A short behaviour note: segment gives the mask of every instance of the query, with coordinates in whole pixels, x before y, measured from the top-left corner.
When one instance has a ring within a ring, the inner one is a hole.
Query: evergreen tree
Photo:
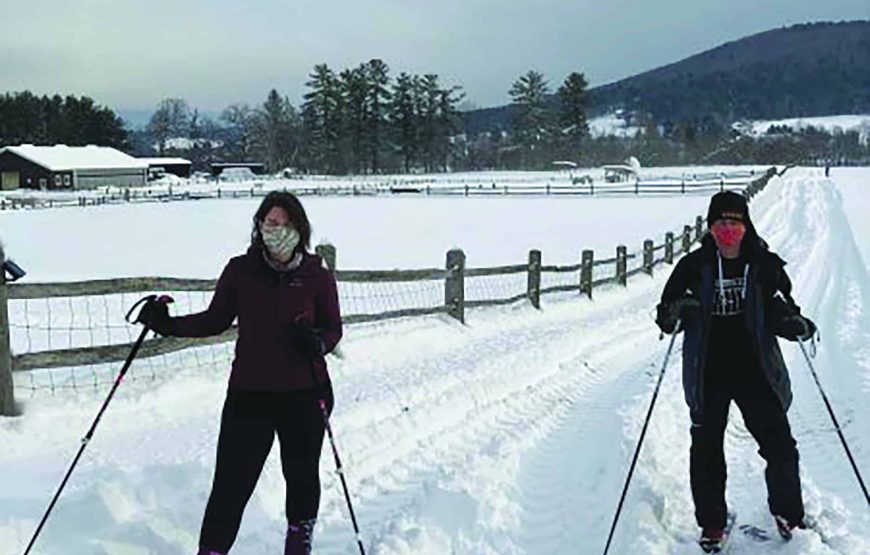
[[[569,75],[557,92],[559,99],[559,112],[560,136],[568,150],[569,156],[575,156],[579,154],[580,145],[582,141],[588,134],[588,125],[586,115],[588,104],[587,88],[588,84],[584,74],[574,72]]]
[[[515,113],[512,124],[513,131],[516,142],[533,155],[531,161],[535,162],[539,157],[535,154],[551,139],[553,118],[547,103],[547,97],[549,93],[548,84],[541,73],[531,70],[515,81],[509,92],[515,109]]]
[[[283,97],[273,88],[269,93],[257,116],[257,138],[256,143],[269,170],[275,172],[291,165],[295,159],[297,128],[297,115],[291,103],[287,97]]]
[[[341,148],[341,135],[344,108],[341,87],[333,71],[325,64],[316,65],[306,85],[311,90],[304,95],[302,114],[304,129],[306,154],[305,159],[308,168],[333,173],[341,173],[344,169]]]
[[[343,112],[341,118],[344,138],[342,145],[343,157],[348,160],[348,166],[353,173],[362,173],[366,167],[371,141],[371,130],[369,126],[369,121],[371,117],[370,111],[369,84],[365,65],[361,65],[356,68],[342,71],[339,78],[341,88]]]
[[[464,97],[460,92],[460,87],[441,88],[437,74],[427,74],[418,80],[414,92],[419,133],[417,142],[425,171],[429,172],[438,169],[446,170],[449,165],[449,159],[452,153],[452,137],[457,133],[459,122],[458,105]]]
[[[460,129],[460,115],[457,107],[464,98],[464,94],[459,86],[455,86],[445,89],[438,89],[437,133],[436,152],[439,158],[439,166],[445,171],[449,171],[451,158],[456,155],[456,144],[455,139]]]
[[[440,88],[438,82],[438,76],[434,74],[426,74],[419,80],[416,95],[419,130],[419,142],[423,165],[426,172],[431,172],[434,166],[436,155],[439,125],[438,119],[439,97]]]
[[[0,96],[0,147],[27,143],[47,145],[60,144],[79,146],[90,144],[120,148],[126,148],[128,135],[123,123],[112,110],[98,105],[89,97],[76,97],[71,95],[64,97],[58,95],[38,97],[27,90],[19,93],[7,93]]]
[[[397,78],[392,93],[392,99],[389,107],[390,123],[397,147],[402,159],[402,164],[405,172],[409,173],[418,151],[418,111],[420,86],[419,77],[402,72]]]
[[[381,59],[371,59],[365,67],[365,71],[368,87],[368,119],[367,123],[368,131],[367,135],[371,171],[377,174],[380,170],[380,154],[384,146],[388,107],[391,99],[389,72],[388,66]]]

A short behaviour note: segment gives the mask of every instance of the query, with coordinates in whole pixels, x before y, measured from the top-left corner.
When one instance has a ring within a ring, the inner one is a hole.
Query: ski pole
[[[802,340],[798,338],[799,345],[807,363],[810,371],[817,385],[828,412],[833,422],[838,435],[841,442],[867,502],[870,507],[870,495],[868,495],[868,490],[865,484],[845,438],[841,428],[836,418],[831,405],[823,388]]]
[[[362,541],[360,532],[352,504],[342,465],[335,441],[325,400],[322,397],[318,402],[322,412],[326,429],[330,442],[335,461],[337,472],[340,478],[345,498],[352,522],[358,547],[361,555],[365,555],[365,550]]]
[[[35,543],[50,514],[59,498],[90,440],[91,440],[102,417],[138,352],[150,328],[145,324],[138,338],[131,349],[121,370],[117,377],[109,394],[88,431],[81,441],[79,450],[40,522],[23,555],[28,555]],[[137,301],[126,315],[126,319],[129,323],[129,318],[133,311],[141,304],[158,299],[155,295],[149,295]]]
[[[352,504],[351,498],[344,473],[343,468],[334,437],[326,401],[323,397],[319,397],[318,404],[322,413],[326,430],[330,443],[336,466],[336,471],[339,476],[344,495],[351,519],[355,534],[355,538],[361,555],[365,555],[365,550],[362,541],[361,535]],[[312,383],[316,386],[320,385],[312,362],[309,358],[309,368],[312,379]],[[298,324],[306,314],[304,312],[296,317],[295,322]]]
[[[677,320],[674,330],[658,379],[654,392],[638,442],[633,457],[630,467],[612,524],[604,551],[604,555],[608,553],[626,496],[639,455],[653,410],[675,341],[676,337],[681,325],[681,321]]]

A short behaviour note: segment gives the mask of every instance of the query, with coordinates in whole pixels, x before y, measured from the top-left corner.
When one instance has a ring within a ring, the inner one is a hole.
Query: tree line
[[[0,147],[23,144],[65,144],[71,146],[81,146],[91,144],[116,147],[122,149],[128,148],[127,135],[123,121],[110,109],[99,105],[92,99],[86,96],[38,96],[29,91],[0,94]]]
[[[261,161],[273,172],[288,168],[295,171],[334,174],[464,170],[499,164],[529,168],[548,164],[552,155],[575,157],[583,139],[589,134],[586,119],[586,79],[581,73],[572,73],[557,90],[558,104],[551,103],[548,82],[535,70],[518,78],[508,92],[518,112],[510,133],[504,137],[489,133],[471,137],[464,132],[460,106],[465,97],[460,86],[445,86],[438,75],[401,72],[393,78],[383,60],[376,59],[337,72],[324,63],[314,67],[305,84],[306,91],[298,108],[276,90],[270,91],[262,105],[234,104],[224,109],[217,121],[202,117],[181,98],[167,98],[160,102],[145,130],[134,139],[139,151],[155,150],[156,154],[185,154],[200,168],[213,160]]]
[[[394,79],[390,77],[388,67],[382,60],[374,60],[336,72],[326,64],[315,65],[306,83],[306,91],[298,108],[284,95],[273,89],[259,107],[241,103],[228,106],[216,121],[202,116],[182,99],[168,98],[161,101],[144,131],[137,138],[138,150],[154,149],[158,155],[183,151],[198,167],[215,160],[261,161],[273,172],[289,169],[294,171],[336,174],[421,170],[444,171],[450,169],[457,154],[454,139],[460,129],[458,104],[465,98],[458,86],[443,86],[437,74],[416,75],[402,72]]]

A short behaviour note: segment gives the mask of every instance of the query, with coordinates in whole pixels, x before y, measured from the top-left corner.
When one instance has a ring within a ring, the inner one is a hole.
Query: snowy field
[[[748,134],[757,136],[766,134],[771,127],[786,127],[796,131],[800,131],[810,127],[824,130],[829,133],[844,132],[858,132],[865,143],[870,137],[870,113],[862,115],[843,115],[785,119],[777,120],[756,120],[735,124],[737,129]]]
[[[831,175],[837,186],[843,198],[843,205],[857,243],[858,249],[866,266],[870,272],[870,218],[868,218],[868,198],[870,198],[870,173],[864,168],[831,168]]]
[[[628,287],[597,290],[594,302],[567,295],[544,298],[541,312],[524,305],[470,311],[465,327],[442,316],[349,327],[342,343],[343,358],[330,360],[337,401],[333,420],[367,550],[374,555],[492,555],[601,553],[665,349],[650,316],[668,273],[634,277]],[[192,554],[211,481],[218,421],[229,369],[224,365],[161,374],[161,379],[125,382],[41,536],[37,554]],[[472,266],[523,262],[530,247],[542,248],[545,262],[572,263],[583,247],[609,253],[618,242],[637,246],[646,236],[656,239],[705,212],[706,197],[663,198],[467,199],[305,199],[319,240],[328,239],[339,247],[339,268],[441,267],[447,247],[463,246]],[[862,472],[870,472],[870,282],[866,265],[870,230],[858,206],[870,202],[870,169],[836,170],[829,181],[816,169],[798,169],[772,181],[750,207],[760,232],[788,262],[797,300],[819,325],[822,337],[815,363]],[[226,259],[244,246],[256,200],[222,201],[54,209],[0,214],[5,249],[30,271],[31,282],[136,275],[214,277]],[[798,533],[792,542],[759,541],[737,533],[731,554],[870,554],[870,515],[799,349],[790,344],[783,346],[796,394],[790,417],[801,454],[805,501],[818,530]],[[0,552],[21,553],[107,391],[85,391],[24,400],[25,416],[0,422]],[[679,356],[671,361],[611,553],[697,554],[688,482],[688,416],[679,382]],[[738,523],[775,533],[766,508],[762,460],[735,409],[727,438],[730,507],[738,512]],[[274,451],[246,512],[233,555],[280,553],[282,538],[283,477]],[[354,554],[353,534],[327,446],[321,466],[324,489],[315,553]]]
[[[299,175],[287,177],[276,175],[227,180],[184,179],[170,174],[137,188],[102,187],[97,189],[44,191],[25,189],[0,191],[0,201],[52,201],[60,205],[78,205],[80,200],[94,201],[107,198],[112,202],[122,202],[126,194],[132,192],[137,202],[156,202],[173,198],[203,198],[263,195],[270,190],[285,188],[306,195],[345,196],[390,195],[417,196],[423,194],[437,196],[519,196],[565,196],[588,195],[593,186],[596,194],[635,194],[635,181],[639,181],[642,189],[662,196],[684,186],[686,194],[706,194],[724,181],[725,186],[741,188],[768,170],[767,166],[688,166],[639,168],[637,180],[631,179],[629,183],[606,183],[604,168],[559,168],[552,171],[518,172],[458,172],[454,173],[344,176]],[[593,185],[581,184],[580,179],[592,180]]]
[[[758,136],[766,134],[771,127],[785,127],[797,132],[810,127],[823,130],[829,133],[844,132],[859,132],[862,141],[867,141],[870,136],[870,114],[853,114],[815,117],[793,118],[774,120],[751,120],[735,123],[734,128],[747,135]],[[617,136],[622,137],[634,137],[643,131],[639,126],[629,125],[621,115],[611,113],[590,119],[589,124],[590,134],[595,137]]]
[[[444,267],[447,250],[457,247],[465,250],[468,267],[524,263],[531,248],[542,249],[545,263],[569,264],[579,262],[582,249],[594,249],[600,257],[612,257],[618,244],[626,244],[632,252],[640,249],[646,237],[662,244],[666,231],[676,231],[706,212],[707,196],[673,196],[668,197],[464,198],[389,197],[365,198],[303,197],[313,228],[312,244],[327,242],[336,245],[340,269],[378,269]],[[218,199],[186,202],[108,205],[0,213],[3,240],[7,254],[27,270],[29,282],[64,281],[146,275],[195,278],[216,278],[228,258],[244,251],[250,240],[253,215],[262,199]]]

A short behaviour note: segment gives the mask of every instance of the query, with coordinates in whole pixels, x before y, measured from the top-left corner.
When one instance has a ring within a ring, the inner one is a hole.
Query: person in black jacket
[[[809,340],[817,330],[812,321],[803,316],[791,296],[791,283],[784,269],[785,262],[770,250],[757,233],[750,219],[746,198],[734,192],[721,192],[712,197],[707,218],[709,232],[702,238],[702,246],[679,261],[665,287],[657,311],[657,324],[665,334],[684,331],[683,354],[683,387],[691,418],[690,479],[697,523],[702,529],[701,546],[712,549],[722,541],[727,515],[725,496],[726,470],[723,443],[729,408],[732,400],[736,403],[767,464],[765,473],[769,506],[781,535],[788,540],[796,527],[805,527],[796,443],[791,434],[787,414],[792,398],[789,376],[775,336],[793,340]]]

